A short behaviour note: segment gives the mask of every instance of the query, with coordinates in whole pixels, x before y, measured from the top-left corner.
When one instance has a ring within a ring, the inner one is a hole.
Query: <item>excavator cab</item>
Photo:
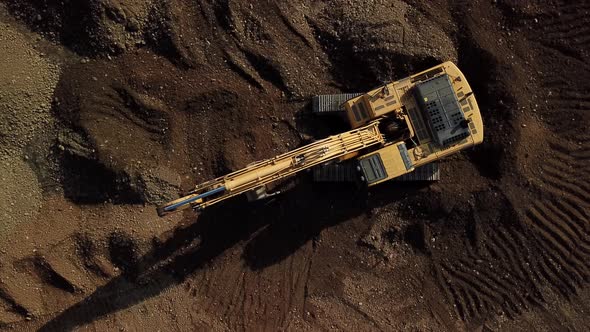
[[[370,186],[395,178],[414,171],[414,166],[408,154],[408,150],[405,143],[402,141],[379,150],[377,152],[366,155],[359,159],[359,165],[357,169],[362,172],[361,180]]]

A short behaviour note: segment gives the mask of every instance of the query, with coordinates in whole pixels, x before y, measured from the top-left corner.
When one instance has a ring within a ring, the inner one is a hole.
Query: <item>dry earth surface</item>
[[[351,1],[135,0],[0,0],[0,330],[81,331],[305,330],[510,331],[588,330],[590,306],[590,116],[590,3],[586,1],[462,1],[374,0]],[[455,61],[468,77],[480,104],[486,130],[485,144],[443,161],[442,180],[434,184],[388,183],[364,193],[344,185],[313,184],[306,173],[294,179],[288,192],[269,202],[249,203],[239,197],[196,214],[189,212],[159,219],[154,207],[194,184],[299,146],[313,137],[339,131],[343,126],[310,116],[310,99],[314,94],[363,91],[447,60]]]

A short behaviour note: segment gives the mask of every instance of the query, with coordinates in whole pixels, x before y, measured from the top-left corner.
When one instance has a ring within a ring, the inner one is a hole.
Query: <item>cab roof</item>
[[[453,88],[449,75],[443,74],[417,84],[414,89],[415,96],[421,107],[424,116],[427,120],[430,131],[434,140],[442,146],[450,145],[469,136],[469,128],[465,124],[465,117]]]

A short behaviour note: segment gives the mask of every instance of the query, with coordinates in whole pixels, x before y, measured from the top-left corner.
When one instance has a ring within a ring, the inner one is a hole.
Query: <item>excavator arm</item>
[[[272,182],[285,178],[312,167],[344,156],[372,146],[385,143],[384,139],[378,128],[379,122],[375,121],[365,126],[320,140],[278,156],[251,164],[243,169],[198,185],[183,197],[174,200],[158,207],[157,212],[160,217],[190,207],[199,210],[229,198],[261,187]]]

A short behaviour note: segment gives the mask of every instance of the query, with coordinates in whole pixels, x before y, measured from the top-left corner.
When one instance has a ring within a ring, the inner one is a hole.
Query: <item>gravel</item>
[[[50,141],[47,137],[52,136],[54,122],[51,112],[51,102],[53,91],[59,79],[59,67],[51,63],[27,41],[27,37],[10,26],[0,25],[0,86],[0,175],[2,182],[0,189],[0,235],[18,223],[32,221],[39,212],[42,198],[42,190],[33,168],[37,168],[30,154],[36,150],[48,148],[39,146]]]

